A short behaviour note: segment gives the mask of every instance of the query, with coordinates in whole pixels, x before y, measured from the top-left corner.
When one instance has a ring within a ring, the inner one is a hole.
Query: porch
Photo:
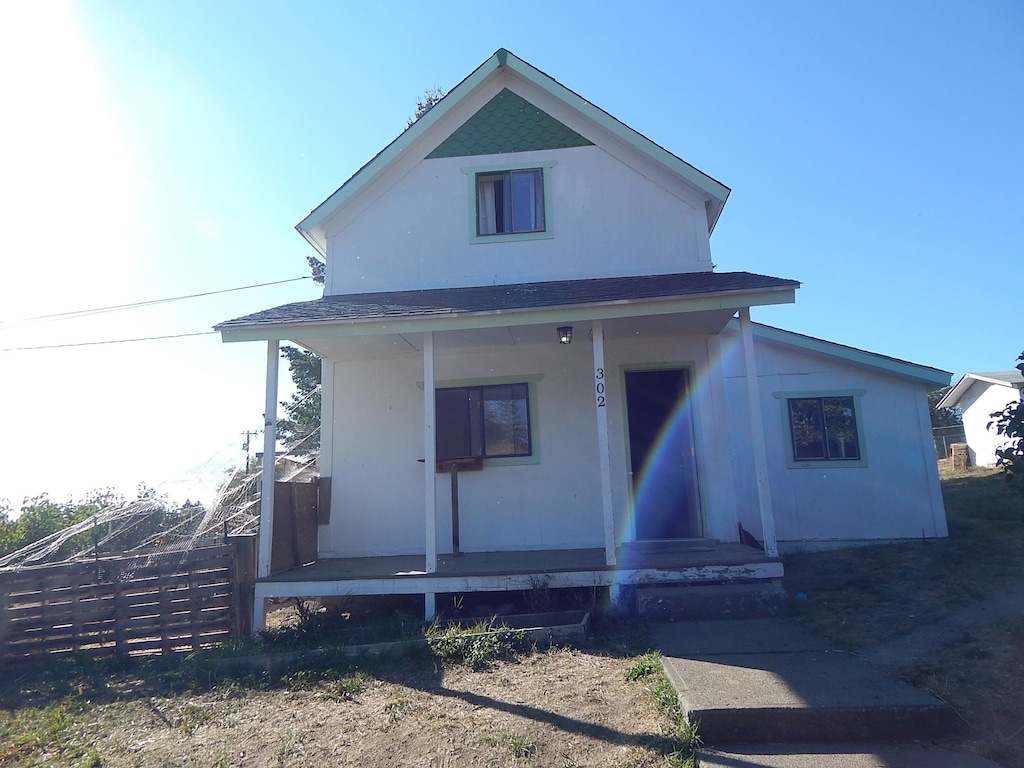
[[[424,594],[427,618],[433,617],[435,595],[444,593],[513,591],[540,588],[611,587],[614,599],[618,590],[638,586],[773,582],[783,576],[782,560],[745,544],[700,540],[627,543],[616,548],[616,565],[607,565],[605,548],[465,553],[460,555],[438,554],[436,572],[427,572],[425,555],[319,559],[313,563],[256,580],[257,631],[262,628],[264,598]]]

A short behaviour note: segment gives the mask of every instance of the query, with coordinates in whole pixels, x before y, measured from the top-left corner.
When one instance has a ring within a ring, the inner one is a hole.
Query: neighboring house
[[[749,273],[714,271],[709,240],[730,190],[505,50],[498,51],[306,217],[296,228],[327,261],[324,298],[278,307],[217,325],[225,341],[267,341],[267,413],[276,408],[278,342],[287,339],[323,357],[321,475],[331,480],[330,503],[320,513],[318,562],[271,576],[270,536],[261,537],[256,626],[266,597],[399,593],[423,594],[428,617],[439,593],[607,585],[623,596],[642,584],[777,580],[782,574],[778,540],[796,547],[947,535],[925,393],[949,383],[948,373],[750,322],[750,307],[794,302],[798,281]],[[273,494],[264,491],[262,531],[270,530]],[[274,421],[269,418],[266,441],[273,446]]]
[[[997,434],[995,429],[988,426],[993,420],[992,414],[1002,411],[1008,404],[1021,401],[1024,384],[1024,374],[1019,370],[1001,372],[965,373],[937,404],[937,408],[960,408],[971,465],[980,467],[995,466],[997,459],[996,450],[1006,446],[1010,440]]]

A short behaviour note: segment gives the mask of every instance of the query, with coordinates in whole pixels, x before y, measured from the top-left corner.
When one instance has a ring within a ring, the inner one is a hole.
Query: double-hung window
[[[787,399],[787,404],[794,461],[858,461],[862,458],[855,400],[854,396],[833,396],[829,397],[793,397]]]
[[[435,394],[436,414],[436,452],[438,461],[461,458],[505,458],[530,456],[532,452],[530,425],[529,386],[526,382],[507,384],[455,387],[438,389]]]
[[[480,173],[476,174],[477,236],[542,232],[546,230],[545,214],[543,168],[529,168],[527,169]]]

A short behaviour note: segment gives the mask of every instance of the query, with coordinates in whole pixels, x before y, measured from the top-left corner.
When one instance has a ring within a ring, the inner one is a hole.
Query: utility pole
[[[250,466],[250,438],[258,435],[258,431],[246,431],[240,434],[245,435],[245,440],[243,448],[246,452],[245,472],[248,473]]]

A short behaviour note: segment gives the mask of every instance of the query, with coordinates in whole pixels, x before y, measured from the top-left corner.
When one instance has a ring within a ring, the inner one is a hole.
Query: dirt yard
[[[477,672],[464,667],[436,668],[429,657],[374,663],[362,670],[322,676],[294,673],[273,686],[252,679],[217,686],[204,692],[156,693],[160,685],[131,669],[101,681],[94,678],[48,688],[44,681],[31,696],[38,699],[36,744],[30,737],[24,709],[14,742],[0,712],[0,765],[37,766],[288,766],[358,766],[365,768],[392,766],[661,766],[672,746],[669,720],[660,714],[644,683],[626,681],[630,660],[618,650],[583,651],[560,649],[539,652]]]

